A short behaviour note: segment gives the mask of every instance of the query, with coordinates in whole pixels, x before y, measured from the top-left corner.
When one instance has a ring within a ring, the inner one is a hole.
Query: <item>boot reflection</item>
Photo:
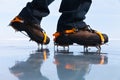
[[[45,59],[46,60],[48,58],[49,54],[49,50],[47,49],[43,49],[42,51],[40,50],[35,51],[34,53],[30,54],[29,58],[25,61],[20,61],[16,63],[13,67],[9,68],[10,72],[20,80],[49,80],[49,79],[42,75],[40,71],[40,69]]]
[[[108,63],[108,57],[104,55],[98,54],[90,54],[76,55],[78,56],[74,55],[62,54],[58,54],[56,55],[55,56],[55,62],[57,69],[57,73],[60,80],[85,80],[85,75],[89,73],[90,71],[91,65],[94,64],[99,64],[103,65]]]

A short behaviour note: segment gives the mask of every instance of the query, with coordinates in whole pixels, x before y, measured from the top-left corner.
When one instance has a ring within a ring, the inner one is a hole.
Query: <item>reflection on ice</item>
[[[57,73],[60,80],[85,80],[85,75],[89,73],[91,68],[91,65],[94,64],[103,64],[101,65],[106,64],[108,63],[108,59],[107,56],[99,54],[91,54],[83,55],[85,54],[81,55],[76,55],[78,56],[74,55],[60,54],[56,55],[55,56],[55,63],[57,67]]]
[[[52,68],[52,69],[56,69],[57,73],[56,74],[52,74],[54,77],[54,75],[58,75],[59,80],[85,80],[85,77],[87,73],[88,75],[91,69],[91,65],[93,65],[94,63],[94,65],[98,64],[103,65],[108,63],[108,57],[104,54],[87,54],[81,53],[80,55],[76,55],[69,53],[65,54],[67,53],[61,52],[62,53],[57,53],[52,56],[54,59],[54,63],[52,64],[55,64],[56,68]],[[25,61],[20,61],[20,62],[18,61],[13,67],[9,68],[10,72],[20,80],[51,80],[48,77],[50,76],[43,76],[42,71],[41,73],[41,68],[44,62],[46,62],[46,59],[48,59],[50,55],[49,53],[50,53],[48,49],[42,49],[44,50],[40,50],[34,51],[31,55],[30,53],[29,58]],[[44,71],[50,73],[52,72],[46,71]],[[44,68],[49,68],[45,66]]]
[[[40,69],[45,59],[46,60],[48,58],[49,54],[49,50],[47,49],[43,50],[42,51],[40,50],[35,51],[32,55],[31,53],[29,57],[26,61],[19,61],[21,62],[18,61],[14,66],[9,69],[12,74],[16,76],[19,80],[48,80],[46,77],[41,74]]]

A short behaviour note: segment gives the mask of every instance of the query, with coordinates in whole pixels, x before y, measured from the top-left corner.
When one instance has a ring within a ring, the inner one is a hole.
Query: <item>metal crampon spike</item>
[[[69,46],[63,46],[63,50],[69,50]]]
[[[28,35],[21,31],[20,31],[22,34],[28,37],[30,37]]]
[[[101,50],[101,46],[99,45],[95,45],[97,46],[92,46],[90,47],[95,47],[99,50],[96,51],[100,52]],[[89,51],[89,47],[88,49],[89,46],[85,46],[84,44],[83,48],[84,46],[84,52],[88,52]]]
[[[29,41],[32,41],[32,39],[29,39]]]
[[[15,33],[19,31],[15,30]]]
[[[37,43],[38,45],[38,50],[43,50],[43,44],[41,44],[41,47],[39,43]]]
[[[63,51],[69,51],[69,45],[59,45],[54,43],[54,52],[55,52],[58,51],[56,52]],[[60,50],[59,47],[59,46],[62,47],[64,48]]]
[[[101,47],[102,46],[98,45],[96,47],[98,50],[99,53],[101,51]]]
[[[83,46],[84,48],[84,52],[88,52],[89,48],[88,50],[88,46]]]

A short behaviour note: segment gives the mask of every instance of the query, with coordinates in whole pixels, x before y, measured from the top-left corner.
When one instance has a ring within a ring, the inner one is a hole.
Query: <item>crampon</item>
[[[41,44],[41,49],[43,45],[47,45],[50,41],[50,40],[46,33],[40,26],[41,25],[35,24],[33,24],[29,22],[25,21],[21,18],[17,16],[17,17],[14,18],[9,25],[12,26],[13,29],[15,29],[15,31],[19,31],[25,35],[26,36],[30,38],[30,42],[31,40],[36,42],[38,45]]]
[[[62,48],[65,49],[65,47],[68,47],[69,50],[69,45],[73,45],[75,43],[79,45],[82,45],[84,47],[84,51],[88,51],[88,47],[96,47],[100,52],[101,48],[101,45],[103,45],[108,42],[108,36],[107,35],[97,31],[90,28],[90,26],[88,26],[82,29],[78,29],[74,28],[70,30],[66,30],[62,32],[57,32],[52,35],[55,37],[54,40],[54,46],[57,46],[57,50],[59,45],[60,46],[64,47]]]

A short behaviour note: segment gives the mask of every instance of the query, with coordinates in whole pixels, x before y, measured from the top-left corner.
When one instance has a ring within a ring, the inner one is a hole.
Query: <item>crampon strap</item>
[[[54,38],[56,38],[62,34],[62,33],[69,34],[77,32],[76,31],[76,29],[74,28],[70,30],[66,30],[63,32],[57,32],[52,35],[56,37]]]
[[[67,34],[74,33],[76,32],[76,29],[74,28],[70,30],[66,30],[63,32]]]
[[[10,22],[19,22],[23,23],[24,21],[18,17],[16,17]]]
[[[43,43],[45,44],[47,40],[47,35],[44,31],[43,33],[44,37]]]
[[[101,44],[104,44],[105,40],[105,39],[101,32],[95,31],[98,36],[99,34],[99,36],[101,40]]]

